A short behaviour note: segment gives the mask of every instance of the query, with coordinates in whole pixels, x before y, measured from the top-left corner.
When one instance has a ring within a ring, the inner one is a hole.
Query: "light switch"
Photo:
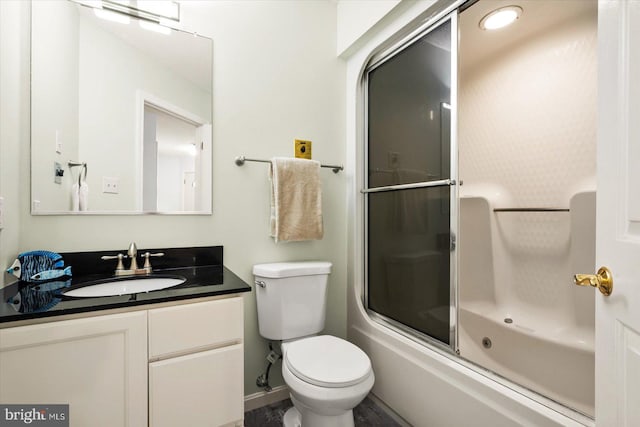
[[[61,154],[62,154],[62,143],[60,140],[59,136],[59,132],[60,131],[56,130],[55,137],[55,149],[56,153]]]

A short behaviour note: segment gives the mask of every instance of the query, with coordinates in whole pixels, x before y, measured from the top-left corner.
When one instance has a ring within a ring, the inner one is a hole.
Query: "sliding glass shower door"
[[[365,304],[371,317],[412,336],[424,337],[455,350],[456,297],[455,282],[455,239],[457,227],[457,210],[456,185],[457,163],[454,124],[455,111],[452,107],[456,94],[456,15],[451,15],[439,23],[400,43],[390,51],[373,60],[365,72],[364,83],[366,98],[366,171],[364,194],[365,210],[366,283]]]

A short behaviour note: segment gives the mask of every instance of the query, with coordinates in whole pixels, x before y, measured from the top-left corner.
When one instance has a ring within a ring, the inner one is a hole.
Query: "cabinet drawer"
[[[149,358],[153,360],[165,356],[181,354],[191,351],[195,351],[226,344],[242,341],[243,333],[243,306],[241,296],[224,299],[149,310],[148,314],[149,328]]]
[[[205,351],[155,362],[149,364],[149,427],[199,426],[216,427],[243,420],[243,346],[238,344],[213,350]]]

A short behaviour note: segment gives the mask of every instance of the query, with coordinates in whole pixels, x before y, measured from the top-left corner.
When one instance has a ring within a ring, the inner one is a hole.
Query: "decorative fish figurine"
[[[62,289],[70,287],[72,281],[54,281],[39,285],[28,285],[21,288],[17,293],[6,301],[17,311],[21,313],[26,313],[43,312],[52,308],[61,301],[60,292]]]
[[[46,281],[66,276],[72,277],[71,266],[67,266],[66,268],[60,269],[48,270],[40,272],[31,276],[30,281],[40,282],[42,281]]]
[[[48,251],[40,250],[36,251],[25,252],[18,255],[18,257],[6,272],[13,275],[21,280],[28,281],[32,276],[44,271],[49,270],[62,268],[64,266],[64,262],[60,254]]]

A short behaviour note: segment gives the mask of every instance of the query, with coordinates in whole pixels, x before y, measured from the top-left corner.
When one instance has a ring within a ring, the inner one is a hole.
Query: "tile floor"
[[[244,427],[281,427],[284,414],[292,405],[291,401],[289,399],[247,412],[245,412]],[[400,427],[389,415],[369,398],[364,398],[366,399],[354,409],[354,419],[356,427]]]

